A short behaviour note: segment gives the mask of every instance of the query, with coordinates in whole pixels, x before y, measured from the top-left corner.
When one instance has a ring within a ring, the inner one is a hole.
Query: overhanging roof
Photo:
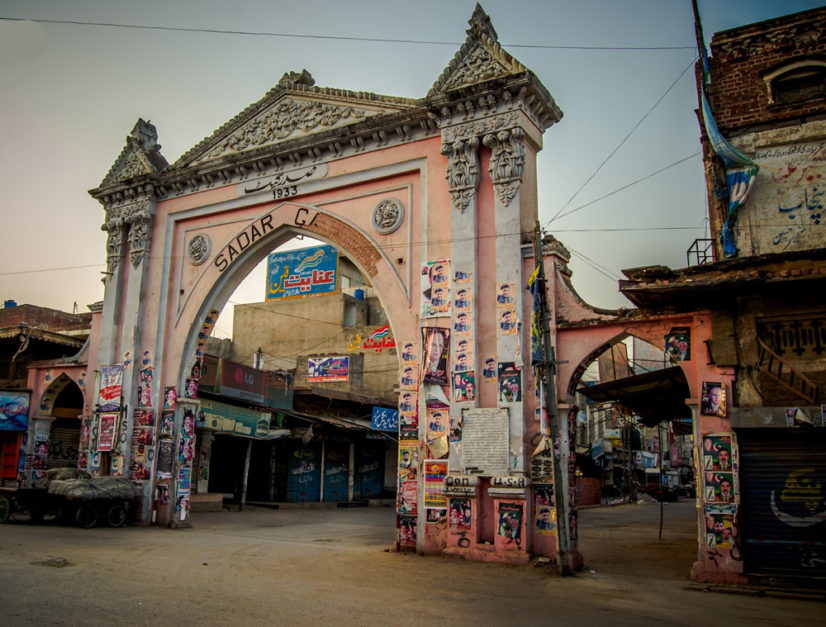
[[[589,386],[578,387],[578,392],[597,402],[614,402],[625,407],[638,416],[644,425],[653,426],[662,421],[681,421],[686,418],[691,419],[692,414],[684,400],[690,396],[690,389],[680,366],[677,366]]]

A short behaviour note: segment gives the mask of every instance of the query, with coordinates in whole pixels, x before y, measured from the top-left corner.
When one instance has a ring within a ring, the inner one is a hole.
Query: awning
[[[664,421],[673,421],[678,424],[691,421],[692,415],[690,408],[685,404],[685,399],[690,397],[690,389],[680,366],[673,367],[593,385],[578,388],[578,392],[597,402],[614,402],[625,407],[630,412],[639,416],[642,424],[650,427]]]

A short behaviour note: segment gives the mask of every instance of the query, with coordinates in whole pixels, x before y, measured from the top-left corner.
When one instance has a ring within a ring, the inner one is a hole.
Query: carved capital
[[[524,131],[518,127],[485,135],[483,139],[484,144],[492,149],[489,172],[497,195],[502,205],[507,207],[518,192],[524,170],[525,155],[524,140]]]
[[[446,177],[451,198],[453,205],[463,213],[470,201],[475,195],[479,180],[479,168],[478,151],[479,141],[477,137],[473,136],[466,139],[459,139],[442,145],[441,152],[448,157],[448,163]]]
[[[126,211],[125,220],[129,225],[130,259],[133,267],[137,267],[144,257],[149,248],[151,238],[153,211],[152,213],[150,203],[146,202],[130,206]]]

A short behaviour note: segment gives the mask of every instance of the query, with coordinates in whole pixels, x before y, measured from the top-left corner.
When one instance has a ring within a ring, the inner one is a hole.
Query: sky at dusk
[[[103,297],[101,274],[105,267],[104,211],[86,191],[99,185],[125,144],[125,138],[140,116],[156,125],[163,154],[170,163],[271,89],[285,72],[308,69],[319,86],[414,98],[423,98],[462,43],[476,0],[367,0],[239,1],[232,3],[203,0],[0,0],[0,18],[25,18],[41,22],[0,21],[0,201],[4,238],[0,276],[0,298],[71,311],[76,302],[80,312]],[[691,0],[489,0],[483,3],[503,47],[532,71],[552,94],[565,117],[546,132],[538,163],[539,221],[572,251],[573,285],[588,303],[601,307],[630,306],[616,289],[621,269],[656,264],[684,268],[688,246],[707,233],[693,66],[696,53]],[[707,42],[714,32],[821,6],[819,1],[699,0]],[[280,33],[281,37],[93,26],[53,22],[83,22]],[[264,275],[260,272],[235,293],[234,302],[263,301]],[[414,40],[419,43],[377,42],[362,39]],[[603,48],[660,48],[655,50],[607,50]],[[229,331],[219,320],[219,335]]]

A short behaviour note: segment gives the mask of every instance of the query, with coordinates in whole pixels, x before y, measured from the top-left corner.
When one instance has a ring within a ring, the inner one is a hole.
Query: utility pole
[[[557,570],[561,577],[570,574],[569,559],[569,523],[567,502],[568,488],[563,484],[560,460],[562,453],[563,440],[560,436],[560,428],[557,407],[555,353],[551,340],[549,317],[546,295],[546,286],[541,227],[537,219],[534,236],[534,258],[538,268],[537,284],[536,288],[539,299],[542,329],[543,362],[539,367],[540,380],[545,379],[545,401],[551,440],[551,455],[553,462],[554,488],[554,506],[556,514]],[[557,456],[554,445],[559,441],[559,456]],[[567,433],[567,416],[563,428]]]

